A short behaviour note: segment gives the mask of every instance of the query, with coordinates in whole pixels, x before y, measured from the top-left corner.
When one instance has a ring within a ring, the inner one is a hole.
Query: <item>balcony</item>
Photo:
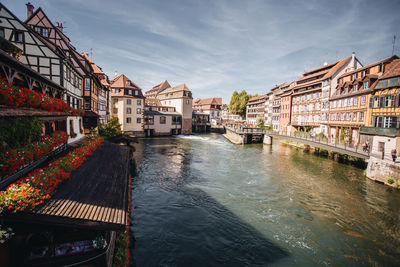
[[[377,135],[392,136],[400,136],[400,129],[396,128],[385,128],[367,127],[361,127],[361,133],[373,135]]]

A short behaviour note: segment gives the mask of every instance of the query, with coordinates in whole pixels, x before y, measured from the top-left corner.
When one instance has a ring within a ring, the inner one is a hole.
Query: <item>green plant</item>
[[[42,121],[34,117],[5,117],[0,119],[0,152],[5,150],[7,147],[12,148],[16,148],[21,147],[33,142],[39,141],[42,135]]]
[[[127,233],[125,232],[119,232],[116,237],[114,255],[113,262],[113,266],[119,266],[117,267],[124,266],[129,266],[129,238]]]
[[[113,118],[106,124],[100,123],[99,130],[99,135],[105,138],[109,138],[117,135],[122,134],[121,128],[121,124],[119,123],[118,118]]]
[[[258,119],[257,123],[257,127],[260,128],[264,128],[265,122],[261,117],[260,119]]]
[[[388,178],[387,181],[389,184],[393,184],[394,183],[394,179],[392,178]]]

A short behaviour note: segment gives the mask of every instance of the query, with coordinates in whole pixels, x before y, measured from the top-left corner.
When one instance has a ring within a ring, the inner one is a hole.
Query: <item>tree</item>
[[[99,128],[99,135],[104,137],[105,138],[109,138],[117,135],[122,134],[121,128],[121,124],[119,123],[118,118],[113,118],[106,124],[100,123]]]
[[[259,118],[257,122],[257,127],[260,128],[264,128],[265,124],[265,121],[261,118]]]
[[[246,115],[246,106],[248,102],[248,101],[251,97],[251,95],[248,95],[246,91],[244,90],[243,90],[239,93],[236,91],[234,91],[233,95],[232,95],[230,103],[229,108],[230,113],[239,115],[243,117]]]

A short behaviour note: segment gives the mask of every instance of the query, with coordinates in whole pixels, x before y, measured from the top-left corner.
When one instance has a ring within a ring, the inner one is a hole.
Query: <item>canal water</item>
[[[135,146],[134,158],[136,166],[133,185],[132,233],[136,241],[132,253],[135,266],[326,266],[360,266],[364,265],[381,266],[400,266],[400,191],[373,182],[363,177],[363,170],[325,158],[306,153],[293,147],[276,142],[271,146],[259,144],[240,146],[232,144],[221,135],[210,134],[165,138],[143,139]]]

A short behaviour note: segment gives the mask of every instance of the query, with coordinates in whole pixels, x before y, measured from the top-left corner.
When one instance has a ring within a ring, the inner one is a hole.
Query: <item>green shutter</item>
[[[378,107],[384,107],[385,105],[385,97],[381,96],[380,99],[380,106]]]

